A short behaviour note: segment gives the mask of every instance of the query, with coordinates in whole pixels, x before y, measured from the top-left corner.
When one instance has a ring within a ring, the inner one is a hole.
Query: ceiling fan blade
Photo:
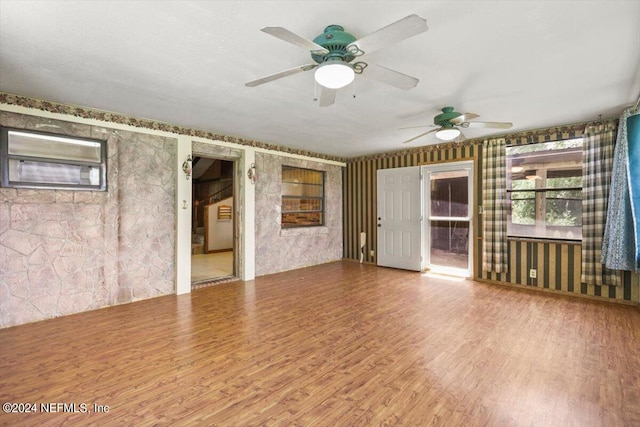
[[[390,69],[377,65],[369,63],[365,70],[363,71],[362,75],[403,90],[408,90],[414,88],[417,84],[419,80],[418,79]]]
[[[492,128],[507,129],[512,128],[513,124],[509,122],[464,122],[459,125],[464,128]]]
[[[245,83],[245,86],[253,87],[275,80],[292,75],[302,72],[310,70],[317,67],[317,64],[307,64],[290,69],[266,76],[252,81]]]
[[[403,144],[405,144],[415,140],[424,136],[430,133],[436,132],[439,128],[437,129],[433,129],[421,134],[403,142]]]
[[[321,87],[321,91],[319,101],[319,106],[322,107],[330,106],[330,105],[334,104],[337,91],[336,89],[332,89],[319,85]]]
[[[321,46],[282,27],[265,27],[260,30],[275,37],[292,44],[307,50],[311,51],[312,53],[325,54],[329,53],[329,51]]]
[[[347,50],[360,55],[365,53],[369,53],[423,32],[428,29],[426,20],[414,14],[412,14],[363,37],[351,43],[347,46]]]
[[[464,122],[468,122],[468,120],[473,119],[479,117],[479,115],[474,113],[465,113],[453,119],[449,120],[451,123],[456,124],[460,124]]]
[[[435,127],[438,125],[434,125],[432,124],[430,125],[426,125],[414,126],[398,128],[398,130],[414,129],[418,128],[431,127]]]

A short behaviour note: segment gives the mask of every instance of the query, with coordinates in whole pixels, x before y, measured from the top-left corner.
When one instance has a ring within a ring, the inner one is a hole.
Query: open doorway
[[[425,242],[424,252],[426,256],[426,268],[431,271],[452,274],[467,277],[473,276],[472,264],[473,258],[472,252],[473,220],[473,161],[461,161],[448,163],[422,166],[423,179],[426,184],[424,188],[425,212]]]
[[[234,171],[235,163],[232,161],[214,158],[196,156],[193,160],[192,167],[192,217],[191,282],[192,286],[217,281],[235,276],[235,246],[236,214],[234,192]]]

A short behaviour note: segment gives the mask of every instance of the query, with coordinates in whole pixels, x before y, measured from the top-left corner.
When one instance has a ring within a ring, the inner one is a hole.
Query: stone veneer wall
[[[256,276],[268,274],[329,262],[342,259],[343,252],[342,241],[342,168],[338,166],[256,152],[256,166],[258,178],[256,185],[255,207],[256,215]],[[282,165],[325,171],[325,226],[288,229],[281,229]]]
[[[0,188],[0,328],[173,293],[175,284],[175,161],[176,139],[42,118],[2,111],[0,115],[0,124],[11,127],[108,140],[107,192]]]

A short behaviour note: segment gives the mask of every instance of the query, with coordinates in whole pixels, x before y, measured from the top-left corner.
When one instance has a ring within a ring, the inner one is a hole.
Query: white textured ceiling
[[[99,109],[341,157],[350,157],[436,143],[433,133],[408,145],[401,142],[425,130],[397,128],[430,124],[442,107],[452,105],[457,111],[479,113],[479,120],[513,122],[516,131],[616,117],[640,95],[640,1],[164,1],[0,1],[0,91],[52,101]],[[312,40],[329,24],[340,24],[357,39],[410,14],[426,18],[429,31],[367,55],[367,60],[418,78],[418,86],[406,92],[358,75],[355,100],[351,86],[339,91],[334,105],[322,109],[314,101],[313,70],[251,88],[244,82],[310,62],[308,52],[259,31],[266,26],[281,26]],[[467,139],[505,132],[491,129],[465,129]]]

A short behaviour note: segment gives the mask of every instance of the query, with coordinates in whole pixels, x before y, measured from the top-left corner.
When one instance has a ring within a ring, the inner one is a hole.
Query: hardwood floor
[[[310,426],[400,425],[407,426],[640,426],[640,310],[632,307],[537,293],[469,281],[456,282],[424,277],[420,274],[345,261],[262,277],[250,282],[233,282],[195,290],[189,295],[164,297],[0,330],[0,401],[37,404],[37,414],[0,414],[2,425],[186,425],[253,426],[257,425]],[[94,412],[94,404],[108,406],[108,413]],[[47,407],[61,412],[42,413]]]

